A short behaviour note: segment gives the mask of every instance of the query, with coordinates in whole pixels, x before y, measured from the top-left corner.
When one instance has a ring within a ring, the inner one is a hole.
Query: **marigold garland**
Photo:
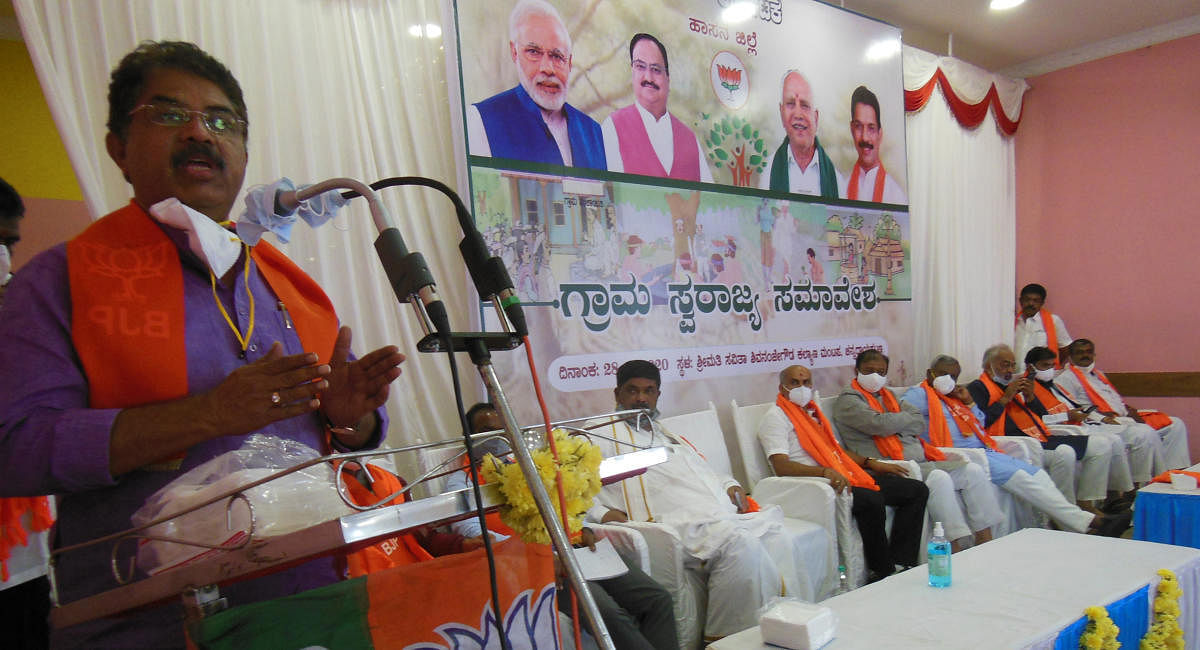
[[[1161,579],[1158,585],[1153,605],[1154,620],[1140,643],[1140,650],[1184,650],[1184,636],[1178,620],[1180,614],[1179,601],[1182,592],[1174,573],[1167,569],[1161,569],[1157,572]]]
[[[1118,639],[1119,629],[1111,619],[1105,607],[1101,606],[1093,606],[1085,609],[1085,613],[1089,619],[1086,629],[1080,639],[1079,648],[1091,650],[1115,650],[1121,648]]]
[[[582,529],[583,516],[601,487],[599,468],[602,457],[600,449],[583,437],[569,436],[557,428],[553,433],[559,456],[559,464],[568,515],[568,536],[578,532]],[[490,455],[485,456],[481,465],[482,478],[488,483],[496,484],[505,501],[499,510],[502,521],[528,543],[549,544],[550,540],[539,511],[519,466],[515,463],[502,463]],[[549,447],[530,452],[546,490],[552,495],[556,495],[555,478],[555,463]],[[551,498],[557,516],[561,518],[558,498]]]

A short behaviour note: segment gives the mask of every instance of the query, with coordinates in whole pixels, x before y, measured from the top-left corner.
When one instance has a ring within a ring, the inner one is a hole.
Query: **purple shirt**
[[[0,449],[0,495],[59,494],[55,549],[130,528],[130,516],[148,497],[181,474],[218,455],[239,448],[247,436],[228,436],[205,441],[189,449],[179,471],[133,471],[114,480],[108,472],[110,431],[119,409],[88,409],[88,385],[71,340],[71,306],[65,245],[59,245],[35,257],[14,276],[0,312]],[[296,332],[289,327],[277,299],[252,262],[249,286],[255,302],[255,322],[245,360],[239,358],[240,344],[214,302],[208,270],[187,249],[183,232],[163,227],[180,250],[183,267],[188,388],[190,395],[212,389],[235,369],[265,356],[274,341],[282,342],[285,355],[304,352]],[[183,647],[182,609],[177,601],[127,618],[102,619],[55,632],[54,646]],[[279,597],[334,582],[340,577],[333,558],[322,558],[283,572],[220,588],[232,606]],[[110,544],[101,544],[57,556],[56,579],[62,604],[119,586],[110,572]],[[301,442],[320,452],[324,441],[323,419],[317,413],[278,422],[259,431]],[[217,295],[242,332],[249,330],[249,300],[244,283],[244,264],[239,262],[232,290],[217,284]],[[118,565],[129,567],[137,544],[128,540],[119,546]],[[380,433],[368,444],[377,446],[386,430],[386,418],[380,408]]]

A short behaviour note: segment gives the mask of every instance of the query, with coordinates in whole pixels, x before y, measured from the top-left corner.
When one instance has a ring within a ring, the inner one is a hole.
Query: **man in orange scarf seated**
[[[1036,381],[1026,375],[1019,376],[1015,373],[1016,363],[1013,351],[1005,343],[989,347],[985,352],[982,375],[967,386],[972,398],[984,414],[989,436],[1026,436],[1037,440],[1043,448],[1043,464],[1064,496],[1089,512],[1098,513],[1092,502],[1103,499],[1112,457],[1112,445],[1108,438],[1058,433],[1052,432],[1041,419],[1048,414],[1035,395]],[[1081,470],[1076,474],[1076,461],[1081,461]]]
[[[852,512],[861,534],[868,571],[868,582],[874,582],[893,573],[896,565],[916,566],[929,489],[922,482],[906,477],[907,470],[903,466],[862,456],[842,447],[829,422],[813,398],[811,371],[803,366],[793,365],[781,371],[776,404],[765,413],[758,427],[757,435],[775,474],[781,476],[809,476],[826,478],[836,492],[850,491],[853,496]],[[891,540],[887,536],[885,528],[885,506],[895,506]]]
[[[926,429],[925,420],[916,409],[899,403],[891,391],[885,388],[889,359],[881,351],[871,349],[862,351],[856,358],[856,377],[835,402],[834,420],[847,448],[865,456],[877,455],[885,459],[914,461],[919,465],[923,479],[930,491],[928,510],[933,520],[942,522],[954,552],[965,548],[969,538],[976,544],[991,540],[991,527],[1002,520],[1003,515],[987,476],[982,469],[958,458],[949,458],[940,450],[920,440]]]
[[[1033,382],[1033,401],[1046,412],[1041,417],[1042,424],[1089,438],[1089,450],[1094,440],[1106,439],[1110,452],[1108,476],[1089,476],[1086,471],[1081,472],[1078,492],[1083,499],[1087,493],[1108,495],[1100,510],[1110,513],[1128,509],[1134,497],[1130,458],[1133,452],[1127,453],[1125,440],[1121,435],[1124,425],[1102,423],[1100,415],[1094,413],[1094,407],[1081,408],[1058,390],[1053,381],[1056,371],[1054,363],[1057,357],[1053,351],[1043,346],[1035,346],[1025,356],[1027,377]],[[1148,469],[1149,446],[1142,448]],[[1149,433],[1157,442],[1156,433]]]
[[[968,392],[961,388],[940,397],[934,405],[924,390],[917,386],[908,390],[902,400],[915,407],[925,416],[928,428],[924,439],[939,447],[974,448],[984,450],[992,483],[1025,501],[1067,530],[1117,536],[1129,526],[1129,514],[1108,517],[1089,513],[1066,500],[1045,471],[1001,452],[983,426],[983,414]],[[956,385],[961,369],[960,364],[950,356],[939,356],[937,364],[929,370],[934,379],[948,374]]]
[[[1085,406],[1096,406],[1099,413],[1106,418],[1105,422],[1127,424],[1130,429],[1143,434],[1152,429],[1159,440],[1159,448],[1155,453],[1150,475],[1156,475],[1171,469],[1182,469],[1191,465],[1188,447],[1188,435],[1186,426],[1181,419],[1156,411],[1138,409],[1126,403],[1120,394],[1103,373],[1095,367],[1096,352],[1094,342],[1081,338],[1073,341],[1068,348],[1069,362],[1065,370],[1055,379],[1055,383],[1072,401]],[[1134,481],[1145,482],[1148,478],[1143,479],[1135,466]]]

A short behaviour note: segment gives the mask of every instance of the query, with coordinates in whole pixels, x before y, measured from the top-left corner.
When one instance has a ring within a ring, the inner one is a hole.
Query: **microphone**
[[[512,280],[501,258],[490,254],[481,234],[473,225],[466,233],[460,245],[460,249],[469,272],[480,296],[486,299],[495,297],[499,302],[518,337],[523,338],[529,333],[521,305]]]
[[[374,190],[403,185],[418,185],[435,189],[449,198],[455,207],[455,212],[464,236],[459,248],[478,294],[484,299],[497,298],[517,336],[523,339],[528,333],[527,324],[512,280],[502,260],[497,256],[491,255],[469,212],[458,195],[442,182],[428,178],[416,176],[386,178],[372,183],[369,187]],[[363,193],[355,192],[342,194],[346,198],[352,198]]]
[[[278,189],[275,196],[275,206],[277,214],[289,214],[299,208],[303,202],[330,190],[341,189],[351,190],[352,196],[365,196],[379,235],[375,242],[375,248],[395,294],[401,302],[408,302],[415,296],[422,304],[435,332],[449,334],[450,328],[447,310],[436,290],[436,284],[426,261],[421,253],[409,251],[399,231],[393,224],[385,206],[371,187],[357,180],[346,178],[335,178],[296,190]],[[344,201],[352,197],[343,194],[339,197]],[[421,326],[426,327],[427,323],[422,319]]]

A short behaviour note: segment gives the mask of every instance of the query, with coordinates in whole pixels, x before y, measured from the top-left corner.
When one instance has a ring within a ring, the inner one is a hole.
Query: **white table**
[[[945,590],[927,586],[927,570],[923,566],[822,602],[834,610],[839,619],[837,636],[824,650],[852,650],[954,648],[973,650],[1008,648],[1052,648],[1060,631],[1082,616],[1085,607],[1113,603],[1148,584],[1157,585],[1157,569],[1168,568],[1176,572],[1185,595],[1180,600],[1181,620],[1188,648],[1200,648],[1200,593],[1200,549],[1039,529],[1025,529],[953,556],[953,585]],[[710,645],[715,650],[775,648],[763,643],[757,626]]]

